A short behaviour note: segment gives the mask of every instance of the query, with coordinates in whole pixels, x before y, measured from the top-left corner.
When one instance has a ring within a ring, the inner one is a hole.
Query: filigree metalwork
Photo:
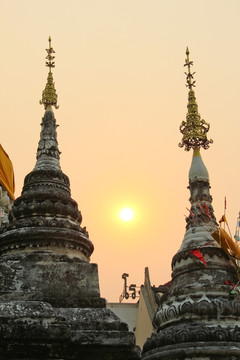
[[[195,73],[191,73],[191,67],[193,64],[193,62],[189,60],[189,51],[187,47],[186,53],[187,57],[185,60],[184,66],[187,66],[189,72],[185,72],[186,76],[186,85],[189,89],[188,100],[188,106],[187,104],[188,111],[186,117],[186,121],[182,121],[180,128],[180,132],[184,135],[180,144],[179,142],[179,147],[185,147],[185,150],[188,151],[192,148],[193,149],[196,147],[203,147],[204,149],[208,149],[210,144],[214,142],[210,139],[209,141],[206,134],[209,130],[210,126],[205,120],[203,120],[198,112],[198,106],[196,102],[195,91],[194,93],[193,87],[195,87],[195,81],[193,77]]]
[[[53,55],[55,52],[51,45],[51,38],[50,36],[48,40],[49,42],[49,47],[50,48],[46,49],[47,53],[46,60],[47,58],[46,65],[49,69],[49,71],[47,81],[45,88],[42,93],[42,98],[39,103],[44,105],[45,109],[50,105],[54,106],[56,109],[60,107],[57,104],[57,96],[53,79],[53,75],[51,69],[55,67],[55,63],[53,60],[56,58]]]
[[[193,66],[193,61],[190,61],[189,58],[189,50],[187,46],[186,52],[187,58],[186,57],[184,67],[187,66],[188,68],[188,72],[185,72],[186,77],[186,81],[187,83],[186,85],[191,91],[193,86],[194,88],[195,86],[195,80],[193,80],[193,77],[195,73],[191,73],[191,66]]]

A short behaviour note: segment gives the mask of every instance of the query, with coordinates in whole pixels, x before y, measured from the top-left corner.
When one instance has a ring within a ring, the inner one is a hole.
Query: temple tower
[[[100,297],[97,265],[90,263],[90,257],[94,249],[85,227],[81,226],[82,217],[77,204],[71,197],[69,178],[62,172],[59,161],[60,155],[57,139],[56,124],[53,107],[57,108],[57,96],[53,79],[52,68],[54,68],[54,51],[49,37],[49,47],[47,51],[46,64],[49,69],[47,81],[40,103],[44,105],[45,111],[41,126],[41,132],[37,152],[36,166],[25,178],[21,196],[14,201],[9,217],[9,223],[0,228],[0,360],[17,359],[94,360],[127,360],[139,358],[139,351],[135,344],[134,334],[129,332],[127,326],[106,307],[105,299]]]
[[[187,150],[193,149],[193,155],[189,175],[189,184],[191,209],[187,218],[186,232],[181,246],[172,260],[172,284],[168,295],[161,305],[156,314],[154,324],[158,330],[157,334],[153,334],[146,342],[143,349],[142,360],[169,359],[175,360],[182,359],[220,359],[229,360],[240,359],[240,301],[232,288],[238,281],[236,269],[226,254],[211,235],[218,227],[214,214],[210,192],[209,174],[200,154],[200,147],[207,149],[212,141],[207,139],[207,133],[210,126],[199,116],[194,89],[195,83],[191,69],[192,63],[189,59],[189,52],[187,48],[185,66],[187,67],[188,109],[186,120],[181,123],[180,130],[183,135],[182,141],[179,145]]]

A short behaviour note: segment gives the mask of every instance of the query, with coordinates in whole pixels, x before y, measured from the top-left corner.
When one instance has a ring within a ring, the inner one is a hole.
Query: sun
[[[132,220],[133,220],[134,216],[135,215],[133,210],[129,208],[122,208],[119,213],[120,219],[123,221],[128,222]]]

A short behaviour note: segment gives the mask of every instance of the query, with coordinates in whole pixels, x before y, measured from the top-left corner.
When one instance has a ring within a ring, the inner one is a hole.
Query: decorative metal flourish
[[[49,42],[49,47],[50,48],[46,49],[47,53],[46,60],[47,58],[46,65],[49,69],[49,71],[47,81],[45,88],[42,93],[42,99],[40,100],[40,104],[44,104],[45,109],[48,107],[46,106],[53,105],[56,109],[60,106],[57,105],[57,96],[54,84],[53,77],[51,69],[55,67],[55,63],[53,60],[56,58],[53,55],[55,52],[51,45],[51,38],[50,36],[48,40]]]
[[[189,50],[187,46],[186,52],[187,58],[186,57],[184,66],[187,66],[188,68],[188,72],[185,72],[186,76],[186,81],[187,83],[186,85],[191,91],[193,86],[194,88],[195,86],[195,80],[193,80],[193,77],[195,73],[191,73],[191,66],[193,66],[193,61],[189,61]]]
[[[198,112],[198,106],[196,102],[195,91],[194,93],[193,87],[195,87],[195,81],[193,77],[195,73],[191,73],[191,67],[193,64],[193,62],[189,60],[189,51],[187,47],[186,52],[187,58],[186,58],[184,66],[187,66],[189,72],[185,72],[186,76],[186,80],[187,84],[185,85],[189,88],[188,101],[188,106],[187,104],[188,111],[186,117],[186,121],[182,121],[180,128],[180,132],[184,135],[180,144],[179,142],[179,147],[185,147],[185,150],[188,151],[192,148],[199,147],[203,147],[204,149],[208,149],[210,144],[213,143],[213,140],[208,140],[206,135],[209,130],[210,126],[205,120],[203,120]]]

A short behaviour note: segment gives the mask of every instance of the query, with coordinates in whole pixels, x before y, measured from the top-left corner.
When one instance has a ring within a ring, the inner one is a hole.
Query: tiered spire
[[[55,66],[55,62],[53,60],[56,58],[51,54],[55,53],[51,45],[51,37],[49,37],[49,47],[47,50],[46,65],[49,69],[48,77],[46,86],[42,93],[42,100],[40,100],[40,104],[44,104],[45,109],[45,113],[41,125],[41,131],[40,138],[37,151],[37,160],[36,164],[35,169],[40,169],[47,168],[51,169],[60,170],[60,165],[59,161],[60,157],[60,152],[58,148],[57,135],[56,128],[57,130],[56,120],[54,114],[52,110],[53,105],[57,110],[57,96],[56,91],[54,86],[53,77],[51,70]]]
[[[40,104],[44,104],[46,110],[49,105],[53,105],[56,109],[60,107],[57,104],[57,97],[58,97],[56,92],[53,79],[53,75],[51,69],[55,67],[55,61],[54,63],[55,56],[51,55],[55,53],[55,52],[51,45],[51,37],[49,35],[49,47],[50,48],[46,49],[47,53],[46,60],[47,58],[46,65],[49,69],[49,71],[47,81],[45,88],[42,93],[42,99],[40,100]]]
[[[209,174],[200,154],[200,148],[208,149],[210,144],[214,142],[210,139],[208,140],[207,136],[210,126],[206,121],[202,119],[199,113],[194,90],[195,84],[194,76],[195,72],[190,72],[194,62],[189,60],[189,50],[187,46],[186,53],[187,57],[186,57],[184,66],[187,67],[186,78],[186,86],[189,88],[186,121],[181,122],[180,131],[183,135],[182,142],[178,145],[188,151],[192,148],[193,150],[193,157],[189,172],[189,184],[191,209],[189,215],[186,219],[187,223],[187,229],[200,226],[206,229],[206,225],[216,227],[216,221],[211,203],[212,203],[212,198],[210,194]],[[183,246],[190,245],[189,241],[184,241]],[[195,237],[191,232],[191,239]],[[185,236],[187,240],[189,236]],[[207,235],[211,238],[210,234]]]
[[[10,221],[8,225],[8,229],[15,229],[24,228],[24,232],[28,238],[24,246],[32,246],[33,242],[40,247],[45,249],[46,245],[46,241],[54,247],[62,249],[68,247],[77,251],[80,258],[88,262],[93,250],[93,245],[89,239],[86,229],[81,227],[82,217],[77,204],[71,197],[70,185],[69,178],[62,172],[60,164],[60,152],[58,147],[56,119],[52,110],[52,106],[57,107],[57,96],[53,80],[51,69],[55,66],[53,53],[55,53],[51,45],[51,38],[49,37],[49,47],[47,50],[46,65],[49,69],[48,79],[41,102],[45,108],[45,112],[42,120],[40,138],[37,150],[37,160],[34,168],[25,178],[21,196],[15,200],[10,216]],[[25,241],[24,236],[18,238],[18,242],[21,243]],[[6,233],[6,237],[11,236]]]
[[[239,359],[240,349],[239,335],[240,303],[238,298],[233,296],[232,289],[239,284],[235,269],[227,256],[212,236],[218,225],[215,219],[210,192],[210,183],[207,169],[202,160],[200,153],[200,147],[207,149],[212,140],[208,140],[206,135],[210,126],[200,117],[193,88],[195,84],[191,70],[192,63],[189,59],[189,52],[187,48],[185,65],[188,69],[187,74],[187,85],[189,89],[188,102],[188,110],[186,122],[182,122],[180,128],[183,138],[180,147],[184,147],[187,151],[193,148],[193,156],[189,174],[190,204],[189,215],[186,219],[187,224],[184,238],[181,247],[172,260],[172,279],[171,286],[154,318],[154,325],[157,329],[157,334],[153,334],[144,345],[142,353],[142,360],[174,359]]]
[[[36,166],[25,178],[22,193],[15,201],[9,216],[9,222],[0,228],[0,359],[11,360],[17,357],[28,359],[61,359],[68,360],[84,359],[93,360],[97,359],[132,360],[140,359],[140,349],[135,346],[134,332],[128,332],[128,326],[113,313],[110,309],[106,309],[106,302],[100,295],[97,264],[90,263],[90,257],[94,248],[85,227],[81,227],[82,217],[75,200],[71,199],[69,178],[62,172],[59,162],[59,153],[57,141],[56,122],[51,105],[57,106],[57,97],[54,86],[51,70],[54,65],[50,37],[47,61],[49,71],[47,84],[41,102],[46,107],[41,126],[40,140],[38,145]]]
[[[186,66],[188,70],[185,74],[186,74],[186,85],[189,89],[188,98],[188,106],[187,104],[188,111],[186,117],[186,121],[182,121],[180,127],[180,131],[183,135],[182,141],[179,144],[180,147],[185,147],[185,150],[188,151],[192,148],[197,148],[203,147],[204,149],[208,149],[210,144],[214,141],[208,140],[206,135],[209,130],[210,126],[205,120],[203,120],[198,112],[198,106],[196,102],[195,91],[194,93],[193,87],[195,87],[194,73],[191,73],[191,67],[194,62],[189,60],[189,50],[187,46],[186,53],[187,57],[185,60],[184,66]]]

